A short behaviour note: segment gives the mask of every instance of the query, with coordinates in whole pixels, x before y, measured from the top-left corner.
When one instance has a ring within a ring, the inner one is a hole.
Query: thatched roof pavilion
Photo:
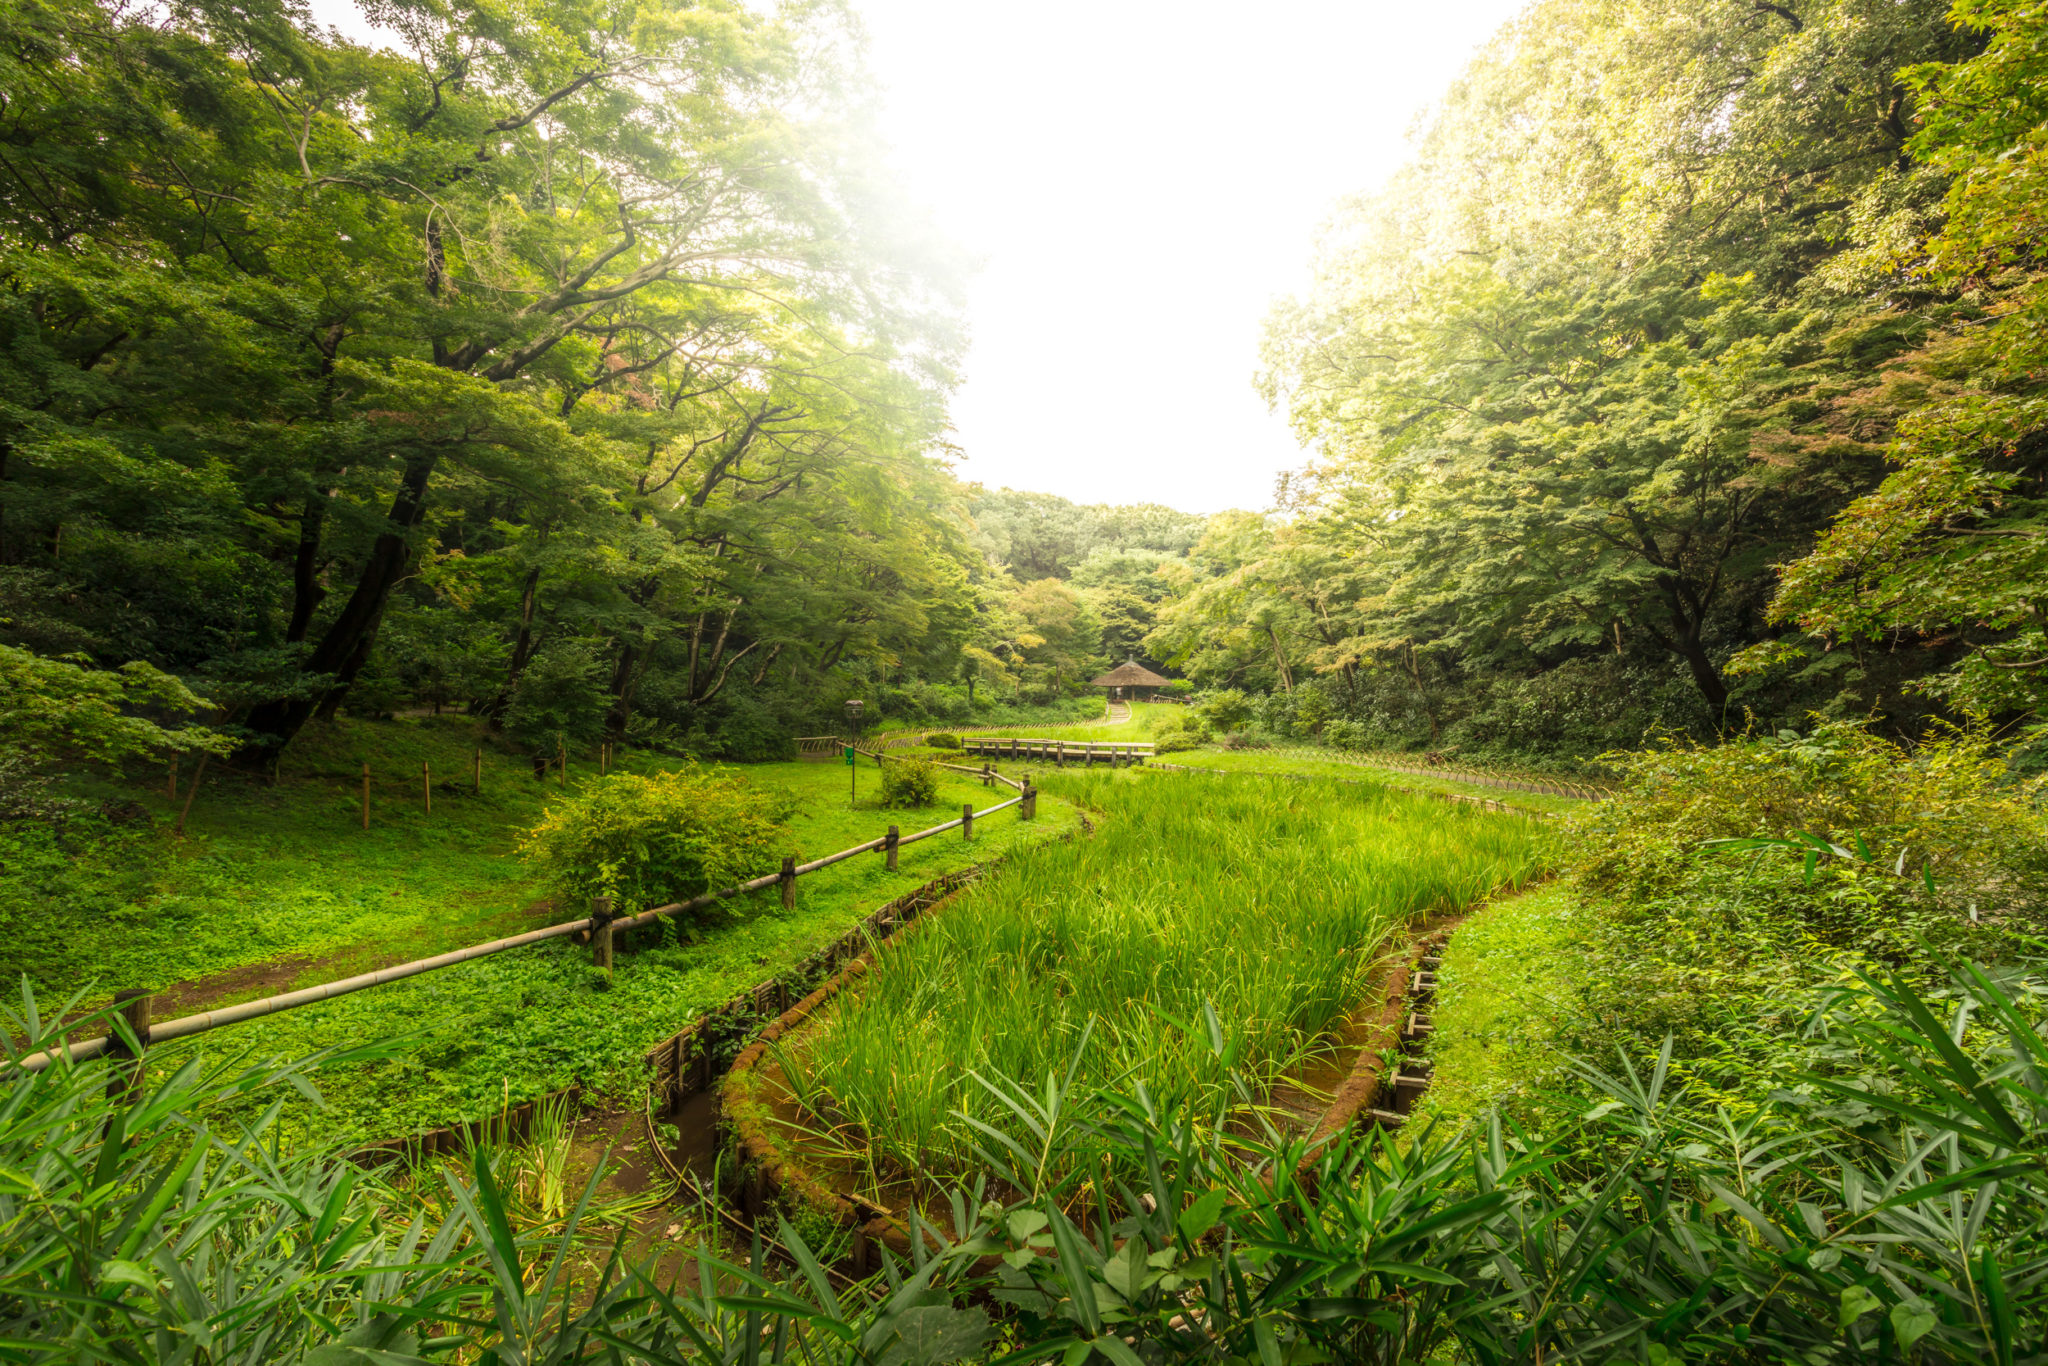
[[[1093,685],[1112,689],[1111,696],[1121,696],[1124,689],[1144,688],[1148,691],[1168,685],[1170,680],[1140,666],[1133,660],[1127,660],[1124,664],[1093,680]]]

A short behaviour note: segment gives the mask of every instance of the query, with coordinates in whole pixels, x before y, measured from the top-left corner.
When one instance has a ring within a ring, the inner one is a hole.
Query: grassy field
[[[1410,792],[1433,792],[1480,797],[1525,811],[1560,814],[1584,805],[1579,799],[1544,793],[1532,793],[1384,769],[1359,761],[1253,749],[1235,750],[1204,748],[1159,756],[1162,763],[1234,773],[1286,774],[1356,781],[1379,781]]]
[[[1074,1064],[1077,1096],[1098,1085],[1145,1086],[1155,1099],[1187,1095],[1201,1114],[1224,1070],[1205,1038],[1171,1023],[1199,1021],[1207,1002],[1240,1048],[1239,1068],[1266,1079],[1296,1060],[1361,999],[1390,930],[1417,914],[1467,903],[1496,887],[1532,878],[1545,864],[1546,835],[1533,822],[1368,788],[1282,783],[1191,785],[1186,779],[1129,771],[1046,775],[1047,789],[1105,809],[1105,821],[1094,839],[1037,850],[963,897],[890,954],[791,1062],[820,1126],[864,1137],[870,1180],[916,1166],[944,1169],[970,1165],[974,1136],[955,1112],[995,1122],[999,1107],[970,1074],[1010,1079],[1037,1094]]]
[[[571,918],[585,908],[555,906],[512,852],[517,837],[561,791],[535,781],[528,765],[488,753],[483,797],[468,795],[471,728],[456,717],[339,726],[294,750],[277,785],[211,777],[195,804],[187,840],[169,838],[163,796],[103,787],[94,796],[135,800],[159,822],[78,820],[69,831],[17,830],[7,837],[0,915],[8,931],[0,967],[47,997],[83,990],[101,1000],[119,986],[170,992],[159,1013],[265,995]],[[331,1070],[326,1085],[331,1112],[294,1118],[345,1140],[376,1138],[472,1117],[570,1082],[625,1085],[643,1049],[736,992],[789,969],[875,906],[947,871],[1076,826],[1074,807],[1049,796],[1030,825],[1005,812],[979,827],[973,844],[944,836],[907,848],[893,876],[878,857],[851,860],[801,880],[796,910],[785,913],[771,890],[702,925],[696,944],[663,943],[622,957],[608,989],[588,964],[588,950],[557,940],[222,1031],[159,1053],[167,1066],[189,1046],[220,1054],[298,1054],[339,1043],[403,1039],[391,1060]],[[795,763],[746,767],[748,780],[797,795],[793,852],[809,858],[876,837],[892,822],[908,833],[1008,797],[965,778],[942,783],[938,805],[914,812],[882,809],[875,766],[863,760],[859,808],[849,808],[845,766]],[[432,817],[423,812],[417,785],[420,759],[464,781],[436,792]],[[359,829],[360,763],[373,763],[373,828]],[[646,770],[672,761],[628,755],[621,766]]]

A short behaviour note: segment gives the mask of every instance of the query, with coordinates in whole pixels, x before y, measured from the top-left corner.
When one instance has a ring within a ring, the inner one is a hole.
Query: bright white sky
[[[979,0],[853,0],[870,27],[873,66],[890,93],[887,128],[911,185],[947,231],[985,262],[971,296],[972,349],[953,411],[965,478],[1095,502],[1156,501],[1197,513],[1268,506],[1276,474],[1305,460],[1282,416],[1268,413],[1252,385],[1262,321],[1272,301],[1304,287],[1316,228],[1340,196],[1377,185],[1405,159],[1410,125],[1523,0],[1268,0],[1255,4],[1121,0],[1037,6]]]
[[[1304,461],[1282,415],[1269,414],[1252,387],[1261,323],[1272,301],[1304,286],[1316,227],[1341,195],[1377,185],[1404,160],[1411,123],[1523,0],[1274,0],[1229,6],[1210,0],[1091,0],[1091,4],[1029,5],[981,0],[851,0],[869,24],[873,66],[888,95],[885,126],[911,190],[982,266],[971,293],[972,348],[953,410],[963,478],[1097,502],[1159,502],[1194,512],[1267,507],[1277,474]],[[369,37],[352,0],[312,0],[317,20]]]

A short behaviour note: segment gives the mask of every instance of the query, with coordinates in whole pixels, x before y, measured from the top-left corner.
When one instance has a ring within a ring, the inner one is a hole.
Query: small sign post
[[[857,775],[858,771],[856,749],[859,737],[861,716],[863,711],[863,702],[858,699],[848,699],[845,704],[845,712],[849,725],[848,742],[844,748],[844,761],[849,768],[850,809],[857,805]]]

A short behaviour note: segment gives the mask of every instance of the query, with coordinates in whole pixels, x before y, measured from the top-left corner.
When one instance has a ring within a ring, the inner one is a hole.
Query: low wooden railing
[[[981,736],[962,738],[962,752],[980,757],[1043,761],[1062,767],[1071,762],[1085,765],[1106,761],[1113,767],[1142,764],[1154,754],[1155,746],[1152,742],[1096,742],[1016,737]]]
[[[551,939],[587,933],[596,965],[611,973],[614,936],[668,917],[705,909],[722,900],[780,885],[784,906],[794,906],[796,879],[865,853],[879,852],[895,872],[900,848],[957,829],[971,841],[975,821],[1014,807],[1024,821],[1035,819],[1038,793],[1027,777],[1022,783],[1002,779],[1020,795],[977,811],[965,803],[960,817],[905,836],[893,825],[880,837],[799,865],[793,857],[783,859],[782,869],[732,886],[629,916],[614,916],[608,898],[596,898],[589,916],[339,980],[168,1021],[151,1021],[147,992],[125,990],[115,995],[135,1042],[148,1047],[326,1000]],[[26,1071],[40,1071],[65,1057],[76,1063],[112,1051],[134,1056],[126,1041],[115,1033],[0,1062],[0,1081]]]

